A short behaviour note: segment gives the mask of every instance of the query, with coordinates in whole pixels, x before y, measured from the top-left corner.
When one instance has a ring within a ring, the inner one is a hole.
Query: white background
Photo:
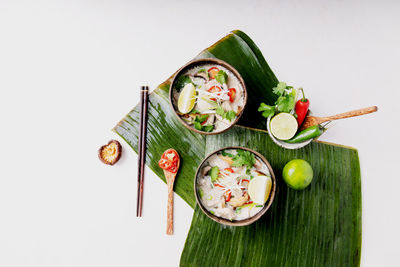
[[[321,139],[358,148],[362,172],[363,219],[362,266],[398,266],[400,227],[399,206],[399,133],[400,17],[400,4],[393,1],[198,1],[191,3],[172,1],[0,1],[0,137],[2,143],[0,157],[0,266],[177,266],[192,217],[192,210],[179,196],[175,197],[175,235],[165,236],[167,187],[148,168],[146,173],[143,218],[135,218],[136,196],[137,155],[111,129],[138,101],[140,84],[148,84],[153,88],[202,50],[235,28],[245,31],[256,43],[279,79],[305,88],[314,114],[328,115],[373,105],[379,106],[379,113],[336,122]],[[97,149],[111,138],[121,140],[124,153],[119,163],[112,167],[104,165],[97,159]]]

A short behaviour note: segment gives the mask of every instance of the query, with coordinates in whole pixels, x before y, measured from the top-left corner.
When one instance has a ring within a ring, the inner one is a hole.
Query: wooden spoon
[[[173,190],[175,178],[178,172],[174,173],[170,172],[166,170],[162,170],[164,171],[164,175],[166,179],[168,188],[168,193],[167,214],[167,232],[166,230],[167,235],[172,235],[173,233],[173,211],[174,197]],[[180,158],[179,156],[177,163],[177,170],[179,170],[180,162]],[[168,149],[175,151],[176,154],[179,155],[174,149]]]
[[[369,107],[351,111],[335,115],[325,117],[321,117],[307,116],[304,121],[302,125],[301,130],[305,129],[312,126],[320,124],[324,122],[335,120],[352,117],[368,114],[374,112],[378,110],[377,106],[371,106],[373,107]]]

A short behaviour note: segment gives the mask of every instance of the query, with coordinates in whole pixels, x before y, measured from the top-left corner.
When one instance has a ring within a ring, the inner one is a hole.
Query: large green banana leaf
[[[182,166],[176,181],[175,190],[188,204],[195,208],[193,220],[181,259],[181,266],[359,266],[361,245],[361,192],[359,159],[355,149],[319,142],[313,142],[308,146],[299,150],[285,150],[277,146],[270,140],[266,131],[254,128],[264,128],[265,120],[256,112],[260,101],[272,104],[275,100],[271,89],[278,81],[255,44],[247,35],[240,31],[234,31],[196,57],[216,57],[233,65],[241,74],[248,90],[249,102],[239,124],[227,132],[216,136],[206,136],[195,133],[185,128],[175,117],[168,103],[168,94],[170,79],[158,87],[150,96],[147,153],[146,164],[165,182],[161,169],[157,165],[158,159],[164,150],[173,146],[182,156]],[[196,206],[193,191],[193,178],[198,165],[206,154],[218,148],[231,145],[241,145],[257,150],[269,160],[277,176],[278,184],[276,198],[270,210],[257,223],[244,227],[224,227],[208,219]],[[310,187],[302,191],[289,190],[282,181],[280,174],[285,163],[294,158],[303,158],[309,161],[314,169],[314,179]],[[137,153],[138,118],[138,105],[117,124],[114,129]]]

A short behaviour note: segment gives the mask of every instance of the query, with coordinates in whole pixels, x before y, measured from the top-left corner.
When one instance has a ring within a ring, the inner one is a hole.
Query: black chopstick
[[[138,148],[138,177],[137,200],[137,211],[136,216],[141,218],[142,214],[143,188],[144,180],[144,174],[146,155],[146,144],[147,122],[147,117],[148,95],[148,90],[149,90],[148,86],[142,86],[141,89],[140,114],[140,118]]]

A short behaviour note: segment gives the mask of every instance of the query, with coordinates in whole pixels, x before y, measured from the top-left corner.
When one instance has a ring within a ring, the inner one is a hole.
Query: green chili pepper
[[[290,140],[286,140],[285,142],[290,143],[299,143],[315,138],[319,136],[324,132],[325,128],[320,125],[314,125],[316,126],[312,126],[300,132],[291,139]]]

